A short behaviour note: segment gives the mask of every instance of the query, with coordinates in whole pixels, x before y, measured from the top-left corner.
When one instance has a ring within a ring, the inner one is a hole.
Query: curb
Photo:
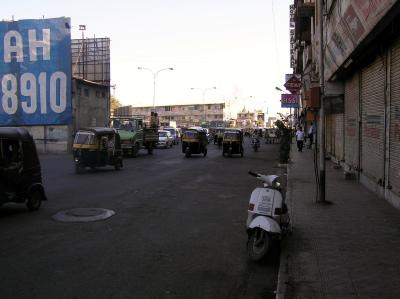
[[[276,293],[276,299],[283,299],[286,297],[287,289],[287,285],[289,281],[289,251],[287,250],[287,246],[283,247],[280,255],[280,259],[278,277]],[[290,215],[291,226],[293,230],[293,217],[292,194],[292,187],[289,183],[290,179],[290,162],[287,165],[287,171],[286,194],[286,202],[288,206]]]

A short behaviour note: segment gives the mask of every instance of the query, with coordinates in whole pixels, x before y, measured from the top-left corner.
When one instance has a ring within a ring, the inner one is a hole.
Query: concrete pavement
[[[293,143],[291,154],[291,162],[288,168],[288,184],[287,199],[292,218],[293,232],[283,240],[277,294],[276,298],[342,298],[400,298],[400,212],[384,200],[369,191],[355,180],[344,180],[343,169],[336,169],[331,161],[326,162],[326,198],[331,204],[316,204],[316,189],[313,160],[315,151],[308,148],[299,153]]]

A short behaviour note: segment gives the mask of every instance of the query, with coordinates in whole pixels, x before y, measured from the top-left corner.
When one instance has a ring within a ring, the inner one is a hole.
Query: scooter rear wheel
[[[251,232],[247,247],[249,258],[254,261],[259,261],[266,257],[266,256],[269,251],[271,244],[271,240],[269,234],[265,231],[261,229],[257,228]]]

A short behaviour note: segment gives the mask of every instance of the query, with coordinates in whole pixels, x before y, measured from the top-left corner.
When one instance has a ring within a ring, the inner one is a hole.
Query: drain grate
[[[52,218],[57,221],[64,222],[91,222],[104,220],[114,215],[116,213],[111,210],[99,208],[76,208],[68,210],[62,211],[55,214]]]

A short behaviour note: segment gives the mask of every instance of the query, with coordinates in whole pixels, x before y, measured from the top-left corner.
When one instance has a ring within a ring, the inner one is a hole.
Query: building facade
[[[156,106],[155,109],[159,117],[160,126],[168,126],[172,123],[176,123],[176,127],[185,127],[206,125],[211,127],[220,126],[224,123],[225,117],[225,103],[213,103],[209,104],[200,104],[178,105]],[[150,120],[150,114],[154,107],[141,107],[123,106],[125,107],[120,107],[114,110],[114,116],[128,116],[139,115],[144,117],[146,122]]]
[[[323,23],[324,74],[325,86],[323,103],[326,116],[324,120],[326,129],[326,152],[335,160],[342,165],[347,173],[352,173],[367,187],[388,200],[396,207],[400,207],[400,132],[400,29],[400,2],[395,0],[368,1],[356,0],[331,1],[325,1]],[[293,45],[293,68],[295,73],[301,74],[303,86],[301,91],[302,105],[302,121],[306,124],[319,117],[315,115],[319,104],[318,64],[319,46],[318,4],[313,1],[299,0],[294,3],[294,19],[295,25]]]

